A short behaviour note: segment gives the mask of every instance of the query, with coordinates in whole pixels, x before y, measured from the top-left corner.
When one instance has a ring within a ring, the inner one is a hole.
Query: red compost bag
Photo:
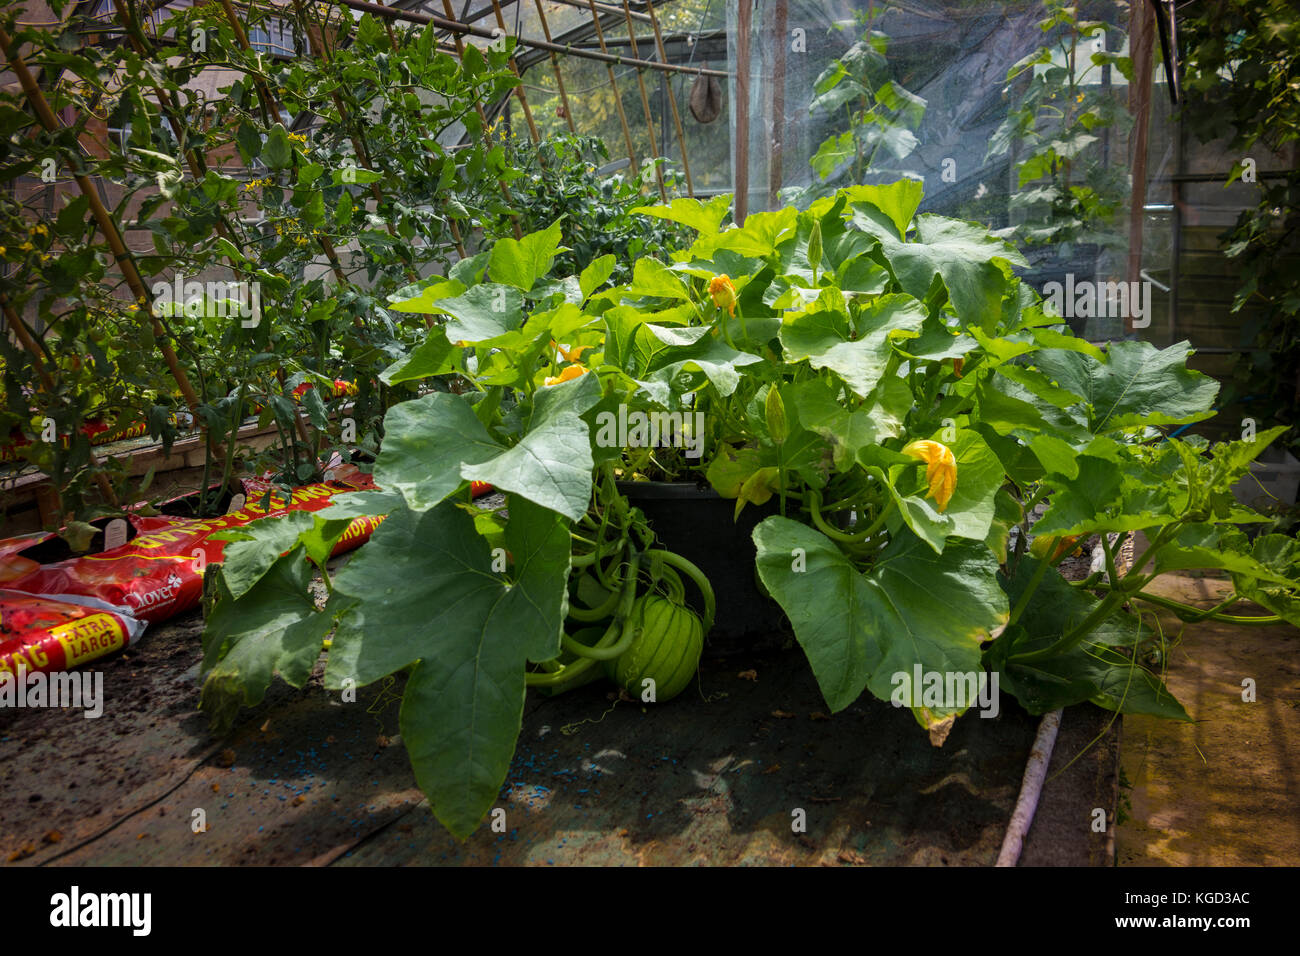
[[[91,598],[62,595],[40,595],[0,588],[0,673],[60,671],[80,666],[123,649],[138,639],[146,625],[122,608],[109,605]]]
[[[30,594],[80,596],[124,609],[145,623],[163,620],[197,606],[201,600],[205,565],[221,561],[226,542],[209,539],[213,532],[239,527],[260,518],[281,516],[296,510],[315,512],[327,506],[335,494],[375,488],[370,477],[349,466],[334,473],[335,480],[299,487],[288,498],[264,479],[242,479],[245,501],[238,509],[216,518],[200,519],[161,516],[127,515],[135,535],[125,544],[107,551],[47,562],[41,560],[41,545],[57,537],[52,534],[29,535],[0,542],[0,586]],[[334,549],[334,555],[354,548],[366,540],[383,518],[367,516],[355,518]]]

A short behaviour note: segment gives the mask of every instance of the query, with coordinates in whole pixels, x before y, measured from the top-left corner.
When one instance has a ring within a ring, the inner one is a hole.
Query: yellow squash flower
[[[955,458],[951,450],[941,443],[928,440],[913,441],[902,449],[903,453],[927,462],[927,479],[929,486],[928,496],[934,499],[940,513],[945,511],[955,488],[957,480],[957,466]]]
[[[728,275],[723,274],[714,277],[710,280],[708,291],[715,305],[719,308],[725,308],[729,315],[734,316],[737,302],[736,290]]]
[[[579,362],[583,352],[591,349],[591,346],[577,346],[567,350],[563,345],[556,344],[555,340],[551,340],[550,344],[559,354],[563,356],[564,360],[570,362]]]
[[[585,367],[576,364],[565,367],[558,376],[549,376],[545,378],[544,385],[549,386],[563,383],[575,379],[588,371]]]

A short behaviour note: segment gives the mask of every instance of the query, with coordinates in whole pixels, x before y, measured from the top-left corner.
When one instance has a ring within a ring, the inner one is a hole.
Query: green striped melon
[[[653,593],[638,598],[630,612],[642,628],[630,647],[616,659],[606,662],[605,669],[609,678],[636,698],[641,696],[646,677],[655,680],[655,702],[667,701],[685,689],[697,670],[703,647],[703,626],[698,616],[692,610]]]

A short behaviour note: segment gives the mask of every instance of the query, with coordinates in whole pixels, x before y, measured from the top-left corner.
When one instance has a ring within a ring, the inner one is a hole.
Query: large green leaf
[[[436,817],[461,839],[471,833],[494,801],[508,769],[520,727],[525,693],[525,662],[556,657],[567,603],[565,587],[571,556],[567,523],[553,512],[511,496],[504,543],[514,562],[505,574],[495,573],[489,544],[476,533],[472,517],[449,503],[422,514],[402,510],[390,517],[336,579],[336,592],[356,602],[341,618],[327,668],[326,686],[366,685],[414,664],[401,705],[401,732],[420,786],[429,798]],[[398,580],[394,567],[405,569]]]
[[[713,237],[703,236],[692,249],[702,251],[706,248],[711,252],[716,249],[730,250],[744,256],[760,258],[770,255],[785,234],[796,227],[797,211],[792,207],[788,206],[771,212],[758,212],[750,214],[742,227],[726,230]]]
[[[1006,480],[1002,463],[976,431],[961,428],[950,448],[957,462],[957,481],[945,513],[953,521],[952,534],[982,542],[989,534],[996,510],[995,497]],[[941,433],[931,437],[941,441]]]
[[[411,510],[424,511],[432,508],[457,489],[465,479],[461,472],[462,464],[476,464],[501,454],[506,449],[491,438],[467,402],[458,396],[446,393],[432,394],[393,406],[384,418],[385,438],[374,468],[375,481],[381,488],[400,492]]]
[[[1185,368],[1191,348],[1185,340],[1161,350],[1146,341],[1120,341],[1111,343],[1105,363],[1075,351],[1047,349],[1038,352],[1033,361],[1063,388],[1083,397],[1091,406],[1090,425],[1098,433],[1138,425],[1180,424],[1199,421],[1211,416],[1219,385],[1207,375]]]
[[[646,325],[645,330],[664,347],[655,352],[645,375],[653,382],[669,384],[683,371],[701,371],[724,397],[733,393],[740,382],[739,367],[762,362],[761,356],[736,350],[704,327],[681,329]]]
[[[509,237],[498,240],[492,250],[487,272],[494,282],[508,284],[523,292],[529,292],[540,278],[548,273],[559,247],[562,236],[560,220],[556,221],[545,230],[529,234],[518,240]]]
[[[471,288],[462,295],[437,301],[434,309],[452,316],[446,327],[446,336],[450,342],[487,342],[517,330],[523,323],[523,299],[518,291],[505,285],[485,283]]]
[[[826,179],[843,163],[854,157],[857,148],[853,133],[849,131],[829,138],[823,142],[815,153],[808,160],[813,169],[822,180]]]
[[[677,273],[671,270],[658,260],[651,258],[638,258],[635,263],[632,283],[628,289],[630,295],[678,299],[689,301],[690,292]]]
[[[877,450],[867,447],[860,450],[859,458],[866,470],[883,484],[896,505],[896,511],[889,521],[889,529],[894,532],[904,525],[937,553],[944,552],[952,535],[983,542],[990,533],[996,512],[996,495],[1006,479],[1001,460],[975,430],[961,429],[950,446],[957,464],[957,481],[945,511],[939,511],[937,502],[930,497],[925,464],[909,456],[903,458],[903,463],[886,464],[869,460],[882,458]],[[933,437],[941,441],[942,432]]]
[[[1300,543],[1293,537],[1277,533],[1258,537],[1251,548],[1251,557],[1262,566],[1289,582],[1285,586],[1263,579],[1260,575],[1233,573],[1233,581],[1239,593],[1294,625],[1300,628]]]
[[[220,580],[218,584],[219,597],[205,627],[203,671],[206,675],[200,705],[211,717],[218,734],[230,728],[240,707],[259,704],[276,673],[292,686],[301,688],[310,675],[333,623],[334,613],[316,610],[309,586],[314,568],[305,559],[302,549],[298,548],[277,559],[238,600]]]
[[[861,450],[901,434],[904,417],[914,401],[904,379],[896,376],[882,379],[865,402],[853,410],[841,401],[837,390],[821,378],[811,379],[787,388],[801,426],[816,433],[831,444],[834,463],[837,469],[846,471],[853,467]]]
[[[978,411],[981,421],[1000,434],[1043,432],[1069,444],[1081,446],[1091,440],[1092,435],[1087,426],[1082,406],[1062,409],[1047,398],[1042,397],[1020,382],[1002,375],[1000,369],[982,379],[978,387]]]
[[[706,204],[697,199],[680,197],[665,205],[633,207],[630,212],[682,223],[707,236],[717,233],[731,206],[731,195],[724,194],[714,197]]]
[[[891,183],[878,185],[870,184],[852,186],[844,191],[849,203],[860,212],[864,212],[863,206],[870,206],[882,213],[896,229],[894,237],[900,240],[905,238],[908,228],[923,197],[924,187],[920,181],[904,178]]]
[[[460,474],[465,479],[486,482],[501,490],[513,492],[545,507],[577,520],[586,512],[591,499],[593,459],[588,424],[572,411],[561,411],[549,415],[524,436],[517,444],[492,458],[464,464]]]
[[[424,340],[406,355],[380,373],[380,380],[389,385],[393,385],[447,373],[455,368],[455,350],[442,325],[436,325],[428,330]]]
[[[588,298],[602,285],[608,280],[613,273],[616,263],[616,258],[610,253],[594,260],[584,268],[579,278],[579,286],[584,300]]]
[[[292,511],[278,518],[257,520],[239,527],[214,532],[209,537],[213,540],[229,542],[223,550],[222,579],[229,594],[235,598],[241,598],[265,575],[284,553],[295,546],[301,533],[313,526],[313,516],[308,512]]]
[[[1165,446],[1165,451],[1147,462],[1127,455],[1114,459],[1092,454],[1081,454],[1075,460],[1078,477],[1070,478],[1060,474],[1048,475],[1046,481],[1052,488],[1048,510],[1035,526],[1037,534],[1076,535],[1103,532],[1120,532],[1154,528],[1173,523],[1183,517],[1188,501],[1186,480],[1179,477],[1178,457]]]
[[[798,315],[783,325],[779,337],[789,362],[808,361],[814,368],[827,368],[837,373],[859,397],[865,398],[875,388],[886,369],[895,339],[917,335],[927,317],[923,305],[910,295],[893,294],[881,296],[864,309],[856,328],[851,328],[843,314],[835,311],[821,311]]]
[[[927,214],[917,217],[917,241],[903,242],[881,229],[877,234],[881,247],[903,290],[920,299],[925,298],[936,275],[941,277],[958,317],[964,325],[992,329],[1001,317],[1001,301],[1007,286],[1006,276],[995,260],[1026,266],[1022,256],[1004,241],[990,235],[985,227],[973,223]]]
[[[435,304],[443,299],[453,298],[465,291],[464,282],[440,276],[432,276],[421,282],[406,286],[389,296],[389,308],[395,312],[435,312]]]
[[[836,712],[850,705],[866,687],[881,700],[890,700],[899,673],[910,679],[917,664],[927,673],[960,674],[982,671],[981,644],[1009,615],[1007,600],[996,579],[996,561],[983,543],[953,542],[940,555],[906,530],[896,535],[867,574],[860,572],[828,537],[798,522],[776,516],[767,518],[753,530],[759,576],[790,619],[829,706]],[[931,727],[964,708],[953,707],[912,708],[922,726]]]
[[[1087,700],[1108,709],[1186,721],[1191,719],[1157,676],[1132,660],[1131,651],[1150,636],[1137,617],[1120,610],[1102,620],[1084,641],[1061,654],[1037,661],[1015,661],[1013,655],[1041,650],[1051,646],[1093,612],[1099,602],[1092,595],[1067,583],[1055,569],[1048,567],[1017,625],[1008,629],[987,651],[989,666],[1000,674],[1000,687],[1015,696],[1031,714],[1040,714]],[[1037,558],[1023,554],[1013,579],[999,575],[1012,603],[1018,601],[1038,567]]]
[[[292,145],[282,124],[277,122],[268,134],[261,151],[260,158],[270,169],[279,169],[287,167],[291,163],[293,154]]]
[[[1295,592],[1300,591],[1300,583],[1294,576],[1279,572],[1256,558],[1250,543],[1245,534],[1232,526],[1222,526],[1205,523],[1190,523],[1179,528],[1175,536],[1157,552],[1154,568],[1157,574],[1175,570],[1198,569],[1217,569],[1226,570],[1243,583],[1249,581],[1253,587]],[[1284,536],[1274,536],[1288,541]]]

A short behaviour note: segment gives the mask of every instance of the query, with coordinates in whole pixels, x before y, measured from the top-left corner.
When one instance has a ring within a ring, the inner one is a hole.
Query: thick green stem
[[[568,609],[567,617],[580,622],[593,622],[602,620],[614,613],[621,598],[621,588],[614,588],[607,599],[600,605],[595,608],[588,609],[576,607],[571,603]]]
[[[1168,598],[1139,591],[1129,596],[1135,599],[1174,611],[1181,620],[1188,623],[1195,623],[1205,620],[1210,620],[1239,625],[1266,625],[1280,623],[1284,620],[1280,615],[1261,615],[1257,616],[1239,615],[1229,615],[1220,612],[1242,600],[1241,596],[1234,594],[1224,601],[1210,609],[1201,609]]]
[[[1008,622],[1008,626],[1016,624],[1042,580],[1047,570],[1052,565],[1046,560],[1039,560],[1038,564],[1020,597],[1011,612]]]
[[[583,658],[549,673],[541,673],[531,672],[525,674],[525,683],[527,687],[559,689],[578,679],[598,663],[594,659]]]
[[[819,491],[810,488],[807,503],[815,527],[832,540],[846,544],[861,544],[880,528],[894,503],[892,498],[873,523],[860,532],[849,533],[833,527],[826,521],[821,512],[821,495]]]
[[[1083,621],[1054,644],[1041,650],[1012,656],[1012,661],[1029,662],[1048,659],[1068,651],[1081,642],[1099,624],[1116,611],[1130,596],[1129,583],[1131,578],[1144,584],[1151,578],[1136,574],[1158,550],[1168,542],[1177,527],[1176,522],[1165,527],[1135,561],[1130,571],[1121,584],[1111,591]]]
[[[642,555],[634,553],[629,562],[629,567],[613,620],[603,636],[592,646],[583,645],[566,634],[562,634],[561,642],[564,649],[582,658],[597,660],[614,660],[630,647],[639,628],[634,625],[631,614],[635,601],[639,569]]]
[[[699,568],[687,559],[673,552],[665,550],[657,550],[656,554],[660,560],[682,572],[692,579],[703,597],[705,604],[703,626],[706,634],[710,631],[715,619],[716,609],[716,599],[709,580]]]

